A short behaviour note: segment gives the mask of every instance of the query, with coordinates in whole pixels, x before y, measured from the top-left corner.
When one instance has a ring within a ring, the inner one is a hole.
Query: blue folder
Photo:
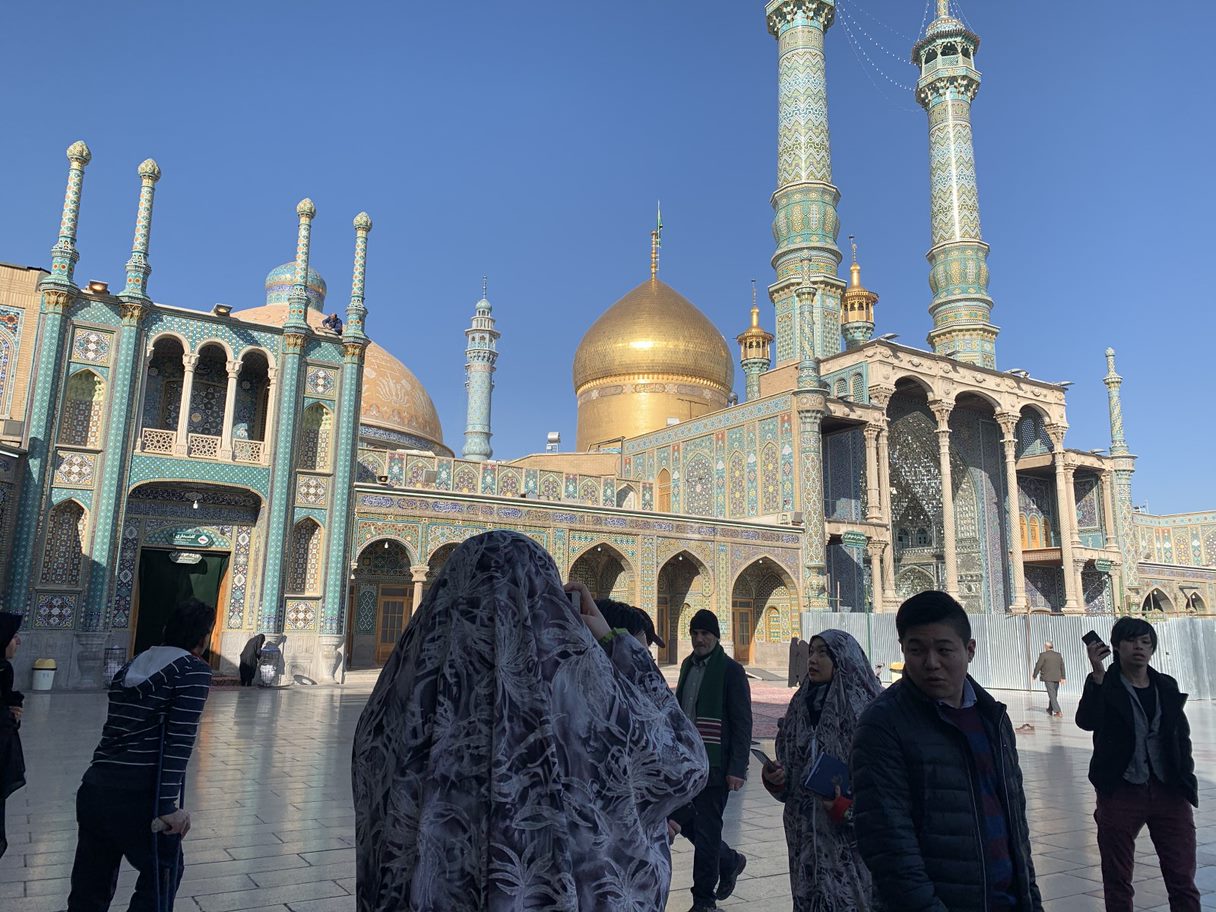
[[[831,755],[821,752],[804,780],[804,787],[810,791],[825,798],[835,798],[835,789],[839,786],[842,797],[851,798],[851,783],[847,765]]]

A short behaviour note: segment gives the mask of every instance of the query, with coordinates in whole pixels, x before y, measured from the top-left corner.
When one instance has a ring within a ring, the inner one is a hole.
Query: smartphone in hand
[[[1091,630],[1084,634],[1082,637],[1083,642],[1088,646],[1103,642],[1099,634],[1095,631],[1091,629]]]

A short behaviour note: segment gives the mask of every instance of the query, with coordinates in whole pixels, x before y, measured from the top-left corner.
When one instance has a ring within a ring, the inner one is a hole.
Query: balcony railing
[[[264,442],[259,440],[235,439],[233,443],[233,457],[236,462],[259,463],[263,462]]]
[[[214,459],[218,458],[221,439],[219,436],[196,434],[190,433],[188,437],[187,455],[191,457],[197,457]]]
[[[143,428],[141,438],[141,450],[145,453],[157,455],[173,455],[176,442],[176,431],[172,430],[151,428]]]

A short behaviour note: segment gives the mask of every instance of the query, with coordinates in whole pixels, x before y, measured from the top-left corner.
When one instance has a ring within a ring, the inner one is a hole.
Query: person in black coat
[[[1076,715],[1077,726],[1093,733],[1094,750],[1088,775],[1097,792],[1096,823],[1107,912],[1131,912],[1134,903],[1132,882],[1137,834],[1147,825],[1158,856],[1172,911],[1199,912],[1200,896],[1195,883],[1197,855],[1193,808],[1199,805],[1189,725],[1184,709],[1187,698],[1174,679],[1148,665],[1157,648],[1157,634],[1151,624],[1140,618],[1123,617],[1114,624],[1110,648],[1099,640],[1086,645],[1093,671],[1087,679]],[[1108,671],[1103,664],[1114,648],[1114,660]]]
[[[852,768],[854,824],[861,856],[872,873],[877,901],[890,910],[914,912],[1043,912],[1032,860],[1023,781],[1008,711],[966,673],[976,648],[965,611],[948,593],[929,591],[910,598],[898,610],[896,625],[905,661],[904,678],[886,690],[863,712],[853,741]]]
[[[242,686],[251,686],[257,673],[259,655],[266,638],[264,634],[258,634],[249,640],[240,655],[239,666],[240,681]]]
[[[0,611],[0,858],[6,853],[7,845],[5,822],[5,805],[8,797],[25,784],[25,767],[19,731],[23,707],[23,694],[14,689],[14,672],[11,661],[22,640],[17,632],[22,620],[22,615]]]
[[[685,714],[694,722],[704,741],[709,763],[709,780],[705,787],[691,803],[670,816],[694,845],[692,912],[717,909],[716,900],[729,898],[747,861],[743,854],[733,850],[721,839],[723,814],[729,793],[740,789],[745,781],[750,758],[752,723],[750,687],[742,666],[726,655],[720,644],[720,630],[716,614],[703,608],[692,617],[690,624],[693,652],[682,662],[676,696]]]

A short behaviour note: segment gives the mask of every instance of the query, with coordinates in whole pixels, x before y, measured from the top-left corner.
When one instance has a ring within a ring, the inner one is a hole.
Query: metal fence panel
[[[970,674],[988,689],[1035,690],[1043,686],[1031,677],[1034,663],[1048,640],[1064,658],[1067,678],[1060,692],[1078,699],[1090,668],[1082,636],[1092,628],[1108,643],[1115,618],[1108,616],[1034,614],[1026,615],[969,615],[977,648]],[[1216,699],[1216,618],[1171,617],[1152,621],[1160,642],[1152,666],[1178,680],[1181,687],[1193,699]],[[884,682],[891,662],[903,661],[892,613],[802,612],[802,638],[807,639],[823,629],[840,629],[853,635],[864,648],[873,665],[882,664]]]

